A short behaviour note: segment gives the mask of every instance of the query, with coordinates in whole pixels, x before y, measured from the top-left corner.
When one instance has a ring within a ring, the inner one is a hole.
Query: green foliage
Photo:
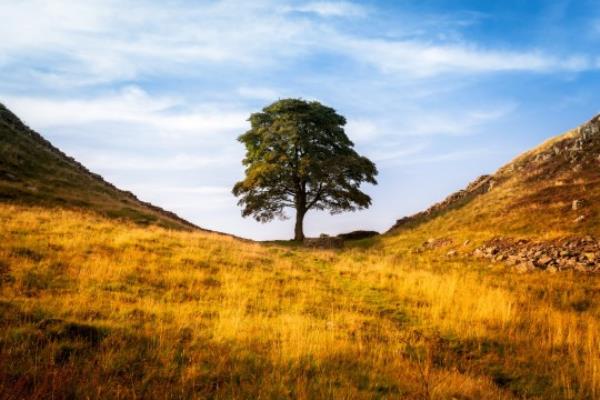
[[[286,218],[284,211],[288,206],[297,210],[297,225],[300,229],[304,215],[310,209],[325,210],[335,213],[366,208],[371,205],[371,198],[359,189],[361,182],[376,183],[377,170],[373,162],[357,153],[353,148],[353,144],[344,132],[345,118],[332,109],[315,101],[309,102],[298,99],[284,99],[267,106],[263,110],[250,116],[251,129],[237,139],[246,146],[246,155],[243,161],[246,175],[245,179],[235,184],[232,192],[240,198],[239,205],[243,207],[242,216],[253,216],[257,221],[266,222],[276,218]]]

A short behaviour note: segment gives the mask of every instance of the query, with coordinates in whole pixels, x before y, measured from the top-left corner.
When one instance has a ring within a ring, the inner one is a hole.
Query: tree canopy
[[[315,101],[305,101],[301,99],[282,99],[249,116],[251,128],[237,139],[246,146],[246,155],[242,162],[245,167],[245,179],[235,184],[232,193],[240,198],[238,204],[243,207],[242,216],[253,216],[257,221],[266,222],[276,218],[286,219],[285,208],[294,208],[296,212],[295,240],[304,240],[303,220],[307,210],[329,210],[332,214],[366,208],[371,205],[371,198],[360,190],[360,183],[365,182],[376,184],[377,170],[375,164],[365,157],[361,156],[353,149],[354,145],[343,130],[347,120],[333,109]]]

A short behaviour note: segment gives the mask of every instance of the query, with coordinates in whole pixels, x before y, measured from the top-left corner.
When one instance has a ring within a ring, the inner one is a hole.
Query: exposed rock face
[[[425,211],[399,219],[390,230],[390,231],[409,225],[413,222],[429,220],[440,212],[450,209],[454,206],[458,206],[481,194],[486,193],[494,187],[495,181],[493,177],[489,175],[482,175],[474,181],[469,184],[465,189],[454,193],[441,202],[435,204]]]
[[[590,166],[597,167],[600,161],[600,114],[569,133],[558,138],[549,144],[543,145],[533,151],[524,154],[508,165],[502,168],[496,173],[496,177],[512,172],[526,171],[535,175],[541,174],[547,179],[566,173],[577,173]]]
[[[475,257],[488,259],[494,262],[501,262],[509,266],[514,267],[517,272],[526,272],[538,269],[553,272],[565,270],[574,270],[582,272],[600,272],[600,242],[594,238],[588,236],[583,238],[569,238],[553,241],[542,241],[536,242],[525,240],[515,240],[499,238],[492,240],[477,248],[473,253]]]

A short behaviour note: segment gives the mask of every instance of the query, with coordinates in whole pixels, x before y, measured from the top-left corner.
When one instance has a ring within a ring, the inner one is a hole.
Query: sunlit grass
[[[170,231],[115,222],[84,213],[2,205],[0,215],[0,398],[347,398],[468,398],[472,399],[535,398],[594,398],[600,396],[599,278],[582,275],[536,273],[519,276],[465,257],[463,250],[457,258],[447,258],[445,248],[415,254],[411,251],[438,228],[429,226],[416,231],[333,252],[248,243],[215,234]],[[480,232],[478,237],[455,231],[453,247],[469,249],[462,241],[484,239],[493,233]]]

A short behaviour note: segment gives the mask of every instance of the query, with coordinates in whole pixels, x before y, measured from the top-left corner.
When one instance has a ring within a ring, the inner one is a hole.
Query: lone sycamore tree
[[[282,99],[249,116],[251,128],[237,139],[246,146],[246,155],[242,162],[245,167],[245,179],[236,183],[232,191],[234,195],[240,198],[238,203],[242,208],[243,217],[252,216],[260,222],[268,222],[276,217],[286,219],[285,208],[294,208],[296,212],[294,239],[300,241],[304,239],[303,220],[308,210],[329,210],[331,214],[367,208],[371,205],[371,198],[359,189],[361,182],[376,184],[377,169],[373,162],[357,153],[353,148],[353,144],[343,130],[347,120],[331,108],[314,101],[309,102],[299,99]]]

